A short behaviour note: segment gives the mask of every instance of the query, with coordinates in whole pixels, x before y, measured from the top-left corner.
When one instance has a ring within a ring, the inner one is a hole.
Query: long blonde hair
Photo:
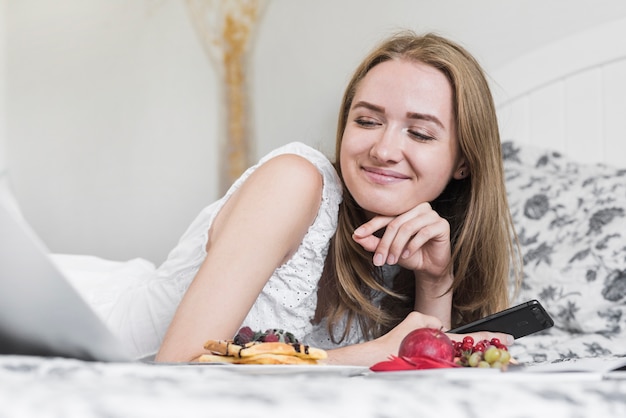
[[[509,302],[509,284],[512,271],[515,278],[519,277],[520,266],[515,235],[506,195],[499,133],[493,99],[482,69],[476,60],[460,45],[434,34],[418,36],[412,32],[402,32],[386,40],[370,53],[356,70],[345,91],[338,119],[335,155],[338,161],[342,138],[353,99],[360,82],[372,68],[383,62],[396,59],[422,62],[440,70],[452,85],[457,135],[461,152],[466,159],[470,175],[463,180],[452,180],[431,206],[450,223],[452,251],[451,268],[454,273],[452,310],[452,326],[468,322],[507,307]],[[373,265],[371,254],[362,249],[351,237],[354,230],[366,220],[363,211],[355,202],[344,184],[344,199],[339,209],[339,224],[331,245],[320,284],[317,320],[326,316],[331,336],[340,319],[347,316],[347,326],[339,340],[345,338],[352,323],[356,320],[367,338],[380,336],[397,324],[414,306],[414,280],[412,272],[403,271],[392,289],[384,288],[381,271]],[[378,306],[371,301],[375,291],[384,291],[392,302]],[[342,179],[340,167],[337,161],[335,166]]]

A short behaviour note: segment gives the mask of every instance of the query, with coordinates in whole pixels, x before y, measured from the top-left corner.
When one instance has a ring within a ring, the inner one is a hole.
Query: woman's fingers
[[[423,314],[416,311],[411,311],[407,316],[405,320],[411,327],[411,329],[423,328],[427,328],[442,329],[443,325],[441,321],[436,317],[429,315]]]
[[[380,266],[386,263],[392,265],[413,256],[425,244],[438,236],[448,239],[449,231],[449,226],[432,208],[429,203],[423,203],[408,212],[396,217],[377,216],[362,225],[354,231],[353,239],[366,250],[374,253],[373,260],[374,265]],[[384,228],[384,232],[381,237],[374,234]]]
[[[358,235],[354,232],[353,237],[354,241],[361,245],[366,251],[373,252],[375,251],[381,239],[373,235],[363,236]]]
[[[389,223],[395,219],[394,217],[384,216],[376,216],[367,222],[359,226],[354,232],[354,237],[362,238],[373,235],[376,232],[387,226]]]
[[[426,243],[436,236],[445,231],[440,224],[441,219],[436,212],[431,210],[427,212],[404,220],[398,219],[398,226],[392,224],[395,222],[390,223],[381,240],[379,247],[381,252],[386,250],[388,255],[387,262],[393,264],[410,257]]]
[[[394,218],[392,217],[376,216],[356,229],[353,234],[353,239],[366,250],[374,253],[373,264],[379,266],[383,265],[387,259],[387,251],[381,252],[378,247],[379,247],[381,239],[374,234],[378,231],[386,227]]]

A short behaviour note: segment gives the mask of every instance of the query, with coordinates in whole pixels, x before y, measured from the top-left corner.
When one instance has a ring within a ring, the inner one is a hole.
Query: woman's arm
[[[443,329],[443,324],[439,319],[433,316],[427,315],[417,312],[411,312],[404,320],[388,333],[376,339],[359,344],[351,345],[336,349],[328,350],[328,358],[324,360],[324,364],[335,365],[349,365],[369,367],[379,362],[387,360],[390,355],[398,355],[399,350],[402,340],[412,331],[419,328],[426,328]],[[499,338],[507,346],[513,344],[514,340],[510,335],[483,331],[469,334],[447,334],[450,339],[454,341],[462,341],[463,337],[467,335],[471,335],[475,341],[490,340],[493,338]]]
[[[373,258],[374,265],[397,264],[414,272],[416,291],[414,309],[419,312],[439,318],[447,330],[450,326],[451,318],[452,294],[449,290],[453,280],[449,266],[451,258],[450,229],[448,222],[434,211],[429,203],[423,203],[403,214],[396,216],[375,216],[356,230],[353,237],[363,248],[374,253]],[[385,228],[381,239],[374,233]]]
[[[451,316],[452,298],[453,294],[450,288],[453,282],[453,278],[452,274],[446,273],[443,277],[433,278],[425,277],[419,272],[414,272],[416,285],[414,310],[424,314],[434,316],[441,320],[444,329],[450,329],[451,325]]]
[[[189,361],[202,353],[204,341],[211,339],[229,339],[235,334],[274,270],[290,258],[297,249],[316,216],[320,204],[323,184],[322,176],[314,165],[302,157],[286,154],[274,158],[257,168],[225,204],[212,225],[207,246],[207,256],[178,307],[156,358],[157,361]]]

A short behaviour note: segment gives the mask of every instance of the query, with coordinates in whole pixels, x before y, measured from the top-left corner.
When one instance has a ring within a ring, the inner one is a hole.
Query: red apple
[[[420,328],[409,333],[401,342],[398,355],[401,357],[411,358],[425,356],[436,359],[446,360],[452,362],[454,358],[455,351],[453,343],[447,335],[438,329],[430,328]]]

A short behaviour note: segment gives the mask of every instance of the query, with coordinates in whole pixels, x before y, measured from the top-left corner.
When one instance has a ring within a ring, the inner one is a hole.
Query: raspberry
[[[298,339],[291,333],[278,328],[271,328],[264,331],[253,331],[249,326],[243,326],[238,332],[233,340],[235,344],[242,345],[252,342],[272,342],[299,343]]]
[[[239,345],[243,345],[252,341],[254,340],[255,334],[250,327],[246,326],[244,326],[239,330],[237,334],[234,338],[234,343]]]
[[[263,338],[263,342],[279,342],[280,339],[278,335],[273,333],[270,333],[264,336],[266,337]]]

